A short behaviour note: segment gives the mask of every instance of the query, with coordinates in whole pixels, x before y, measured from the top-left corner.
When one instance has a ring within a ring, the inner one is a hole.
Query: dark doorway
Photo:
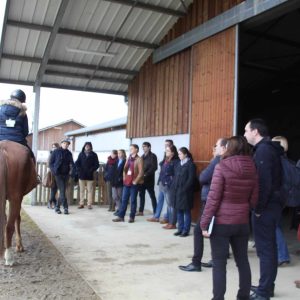
[[[261,117],[267,121],[270,131],[270,136],[281,135],[287,137],[289,144],[288,156],[294,160],[300,159],[300,10],[298,9],[268,21],[262,24],[256,26],[252,24],[250,28],[247,24],[240,26],[239,61],[238,118],[238,133],[243,134],[245,125],[248,120],[255,117]]]

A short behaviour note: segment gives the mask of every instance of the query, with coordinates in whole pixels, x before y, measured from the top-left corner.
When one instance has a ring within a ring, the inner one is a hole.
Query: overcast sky
[[[41,88],[41,94],[39,126],[40,129],[49,126],[62,122],[69,119],[73,119],[86,126],[89,126],[105,122],[127,116],[127,106],[124,102],[124,97],[120,96],[86,92],[82,92],[48,88]],[[3,84],[0,83],[0,87],[1,99],[9,99],[11,91],[20,88],[26,93],[26,103],[28,110],[29,125],[32,129],[35,95],[32,87],[26,86]]]

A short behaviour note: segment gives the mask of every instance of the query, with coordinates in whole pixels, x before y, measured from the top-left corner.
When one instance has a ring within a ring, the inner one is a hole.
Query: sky
[[[128,108],[124,101],[124,97],[122,96],[104,94],[87,92],[72,91],[59,89],[47,88],[41,88],[40,101],[39,130],[40,129],[68,120],[73,119],[86,126],[89,126],[98,124],[127,116],[127,112]],[[10,98],[10,93],[16,89],[22,89],[26,95],[26,99],[27,113],[29,121],[29,127],[32,128],[33,117],[34,111],[35,93],[33,93],[33,87],[27,86],[4,84],[0,83],[0,90],[1,100],[8,99]]]

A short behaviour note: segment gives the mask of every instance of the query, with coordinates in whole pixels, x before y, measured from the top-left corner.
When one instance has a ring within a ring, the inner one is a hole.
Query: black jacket
[[[143,160],[144,166],[144,185],[153,186],[154,186],[155,182],[155,172],[157,169],[157,156],[153,153],[150,150],[149,153],[146,155],[144,154],[141,156]]]
[[[202,187],[201,190],[201,199],[202,201],[206,201],[209,192],[212,179],[214,170],[216,165],[220,162],[220,156],[216,156],[216,157],[212,159],[208,166],[203,170],[202,171],[199,176],[199,181]]]
[[[60,175],[66,175],[70,174],[71,168],[74,168],[74,163],[73,159],[72,154],[68,149],[64,149],[60,147],[60,148],[54,150],[50,158],[49,166],[51,170],[51,171],[55,176]]]
[[[78,176],[79,179],[84,180],[93,180],[94,178],[93,176],[95,171],[99,168],[99,162],[97,154],[93,151],[91,150],[88,154],[88,156],[85,152],[85,144],[82,149],[75,163],[76,169]]]
[[[264,138],[254,146],[254,154],[253,158],[257,169],[259,180],[259,195],[258,202],[256,206],[255,211],[257,214],[261,214],[271,204],[277,203],[281,204],[280,190],[281,186],[281,167],[280,156],[283,155],[283,148],[278,144],[280,143],[270,141],[268,138]]]
[[[194,187],[196,176],[196,167],[194,163],[190,159],[182,166],[181,163],[177,163],[175,171],[175,176],[171,186],[171,196],[174,200],[174,207],[177,209],[182,209],[187,210],[193,208],[194,192]]]
[[[112,178],[112,182],[111,180],[112,187],[122,187],[123,185],[123,172],[126,161],[126,159],[123,159],[121,163],[119,165],[119,159],[117,162],[115,166],[114,172]]]
[[[0,103],[0,140],[8,140],[18,142],[23,144],[27,144],[26,138],[28,134],[28,119],[26,113],[26,108],[20,101],[16,100],[2,100]]]

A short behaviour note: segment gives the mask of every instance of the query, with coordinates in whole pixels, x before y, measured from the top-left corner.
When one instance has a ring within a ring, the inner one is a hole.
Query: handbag
[[[53,173],[52,175],[51,171],[47,171],[47,172],[44,177],[42,181],[42,185],[45,187],[51,188],[53,184],[54,179],[53,177]]]

